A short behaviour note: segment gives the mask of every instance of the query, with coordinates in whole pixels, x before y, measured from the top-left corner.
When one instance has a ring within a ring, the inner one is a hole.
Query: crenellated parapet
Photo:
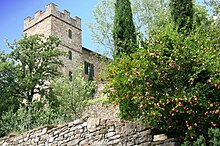
[[[75,27],[81,30],[81,19],[78,17],[71,18],[70,13],[69,11],[65,10],[64,9],[61,13],[58,9],[58,6],[56,4],[50,3],[45,7],[45,11],[44,12],[40,10],[36,12],[33,18],[32,19],[29,15],[28,17],[24,19],[24,31],[37,24],[38,23],[39,23],[45,19],[49,18],[50,16],[55,17],[58,19],[67,23],[74,27]]]

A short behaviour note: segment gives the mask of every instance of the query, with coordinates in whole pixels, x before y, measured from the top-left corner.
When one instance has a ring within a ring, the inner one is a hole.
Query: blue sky
[[[90,33],[87,26],[86,27],[86,22],[94,20],[93,19],[93,17],[92,12],[98,2],[98,0],[1,0],[0,3],[0,21],[1,19],[0,26],[0,51],[5,50],[7,54],[10,51],[7,46],[5,42],[8,38],[9,42],[13,42],[14,40],[18,40],[22,37],[24,20],[27,16],[29,16],[33,17],[35,12],[39,10],[45,10],[45,6],[50,3],[52,2],[58,5],[60,12],[64,9],[68,10],[71,14],[72,17],[77,16],[81,18],[82,20],[82,30],[83,46],[88,48],[92,50],[98,49],[94,47],[97,46],[92,42]]]
[[[100,50],[98,51],[103,52],[96,47],[96,45],[92,41],[90,32],[85,22],[89,22],[93,21],[93,17],[92,12],[99,0],[1,0],[0,3],[0,51],[5,50],[7,54],[10,51],[7,46],[6,43],[6,38],[9,42],[13,42],[14,40],[18,40],[22,37],[23,31],[23,22],[26,17],[29,16],[33,17],[35,12],[39,10],[45,10],[45,6],[50,3],[52,2],[58,5],[60,12],[64,9],[68,10],[71,14],[72,17],[77,16],[81,18],[82,20],[82,36],[83,46],[94,51]],[[200,2],[203,0],[196,0]]]

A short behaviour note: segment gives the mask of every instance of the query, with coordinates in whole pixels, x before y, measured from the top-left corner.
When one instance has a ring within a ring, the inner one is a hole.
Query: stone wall
[[[179,146],[180,144],[177,139],[172,138],[168,139],[166,135],[162,134],[157,135],[153,135],[150,129],[145,126],[140,125],[132,123],[125,123],[115,120],[96,118],[87,118],[83,119],[79,119],[63,125],[55,126],[46,126],[31,130],[18,136],[12,137],[5,137],[0,139],[0,145],[3,146],[89,146],[87,145],[96,146],[154,146]]]
[[[24,33],[28,35],[41,34],[45,34],[43,35],[48,36],[50,35],[55,36],[59,38],[61,42],[59,49],[64,51],[66,52],[71,51],[72,53],[72,59],[70,60],[68,56],[62,57],[61,58],[63,61],[65,66],[65,70],[67,74],[71,71],[78,67],[82,62],[83,64],[82,57],[82,48],[81,19],[77,17],[74,18],[70,17],[70,12],[64,9],[61,13],[58,9],[58,6],[52,3],[50,3],[45,7],[45,11],[40,10],[36,12],[33,18],[29,17],[27,17],[24,21]],[[71,30],[72,36],[72,38],[70,38],[68,33],[70,29]]]

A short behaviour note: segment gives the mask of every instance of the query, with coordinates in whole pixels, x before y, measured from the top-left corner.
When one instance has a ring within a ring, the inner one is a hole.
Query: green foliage
[[[179,32],[183,32],[182,31],[181,29],[183,28],[187,30],[187,32],[190,32],[191,28],[192,30],[193,18],[194,13],[193,8],[193,1],[191,0],[170,0],[170,7],[171,15],[173,19],[174,23],[175,21],[175,26],[177,27]]]
[[[109,102],[109,98],[105,97],[101,97],[97,98],[88,100],[87,105],[96,104],[94,103],[108,104]]]
[[[131,6],[130,1],[128,0],[116,0],[115,7],[114,25],[113,28],[113,34],[115,53],[114,55],[119,55],[120,53],[124,53],[129,54],[133,52],[132,48],[130,48],[130,42],[136,43],[136,39],[135,28],[133,21]]]
[[[50,124],[55,124],[67,122],[74,119],[79,118],[80,115],[83,109],[87,104],[87,101],[93,97],[92,93],[96,86],[94,82],[86,82],[82,76],[82,68],[74,70],[73,75],[72,81],[69,81],[69,78],[67,77],[53,79],[50,84],[50,94],[44,99],[42,98],[38,101],[34,101],[27,105],[21,105],[17,111],[11,110],[3,114],[0,120],[0,136],[4,136],[11,132],[23,132],[43,125]]]
[[[87,100],[91,99],[93,96],[96,85],[94,81],[86,82],[84,78],[82,76],[82,69],[81,67],[74,70],[72,76],[72,81],[69,81],[68,77],[58,78],[52,81],[51,84],[51,97],[50,101],[53,102],[54,106],[56,107],[66,115],[68,115],[70,119],[75,119],[80,117],[81,112],[86,105],[87,104]]]
[[[214,16],[219,16],[220,10],[220,1],[218,0],[204,0],[204,1],[208,7],[209,6],[211,8],[211,12],[212,12]]]
[[[214,29],[211,27],[206,31],[203,29],[193,32],[186,36],[174,31],[172,26],[167,26],[164,30],[151,36],[143,43],[142,48],[137,49],[137,51],[129,56],[123,55],[113,61],[108,68],[107,85],[107,92],[111,99],[115,101],[119,104],[121,118],[128,120],[139,120],[153,127],[169,134],[169,136],[173,136],[181,138],[192,139],[197,137],[203,133],[207,133],[208,127],[220,127],[220,121],[219,116],[220,108],[220,74],[219,70],[220,66],[219,29]]]
[[[57,48],[60,42],[58,38],[50,36],[47,38],[41,35],[34,35],[32,36],[25,36],[21,39],[12,44],[9,44],[9,46],[12,50],[9,54],[5,55],[1,54],[1,58],[2,62],[0,64],[0,79],[1,77],[0,86],[2,87],[2,91],[1,97],[17,97],[25,99],[29,102],[32,102],[33,96],[37,94],[41,95],[43,97],[46,93],[47,89],[46,82],[55,77],[59,75],[58,67],[62,66],[62,62],[58,57],[65,54]]]
[[[9,92],[10,87],[6,85],[10,84],[11,80],[13,80],[13,63],[9,62],[8,61],[6,56],[4,52],[0,52],[0,118],[2,114],[7,111],[11,108],[13,108],[15,111],[18,108],[19,104],[20,101],[17,98],[13,97],[10,96],[10,92]]]
[[[105,46],[102,48],[107,48],[111,56],[113,53],[114,43],[112,29],[113,31],[114,18],[115,12],[114,12],[116,0],[100,0],[96,6],[93,11],[94,21],[89,23],[89,29],[90,29],[93,40],[100,46]],[[140,32],[148,34],[148,30],[153,26],[158,25],[160,26],[164,21],[164,19],[168,16],[167,12],[168,4],[169,1],[165,0],[132,0],[131,3],[133,19],[136,28],[136,32]]]
[[[18,133],[24,132],[37,127],[48,124],[55,124],[62,123],[68,121],[65,114],[61,112],[50,107],[46,101],[35,101],[30,104],[31,105],[25,106],[26,105],[21,106],[15,113],[12,109],[2,115],[0,122],[0,136],[4,136],[12,132],[20,132]]]
[[[219,146],[220,144],[220,129],[218,128],[209,128],[208,131],[208,138],[209,136],[208,140],[205,139],[203,135],[200,135],[198,139],[197,139],[193,142],[187,141],[182,144],[182,146],[208,146],[206,145],[213,146]]]

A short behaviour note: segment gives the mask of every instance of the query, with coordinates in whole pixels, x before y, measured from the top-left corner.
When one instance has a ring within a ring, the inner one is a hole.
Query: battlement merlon
[[[73,26],[81,30],[81,20],[80,18],[76,16],[73,18],[70,17],[70,12],[66,10],[61,11],[63,12],[58,11],[58,6],[56,4],[52,3],[51,3],[46,6],[45,5],[45,10],[43,13],[41,10],[37,11],[34,15],[34,18],[31,18],[29,15],[28,17],[24,19],[24,31],[35,25],[45,19],[51,16],[53,16]]]

